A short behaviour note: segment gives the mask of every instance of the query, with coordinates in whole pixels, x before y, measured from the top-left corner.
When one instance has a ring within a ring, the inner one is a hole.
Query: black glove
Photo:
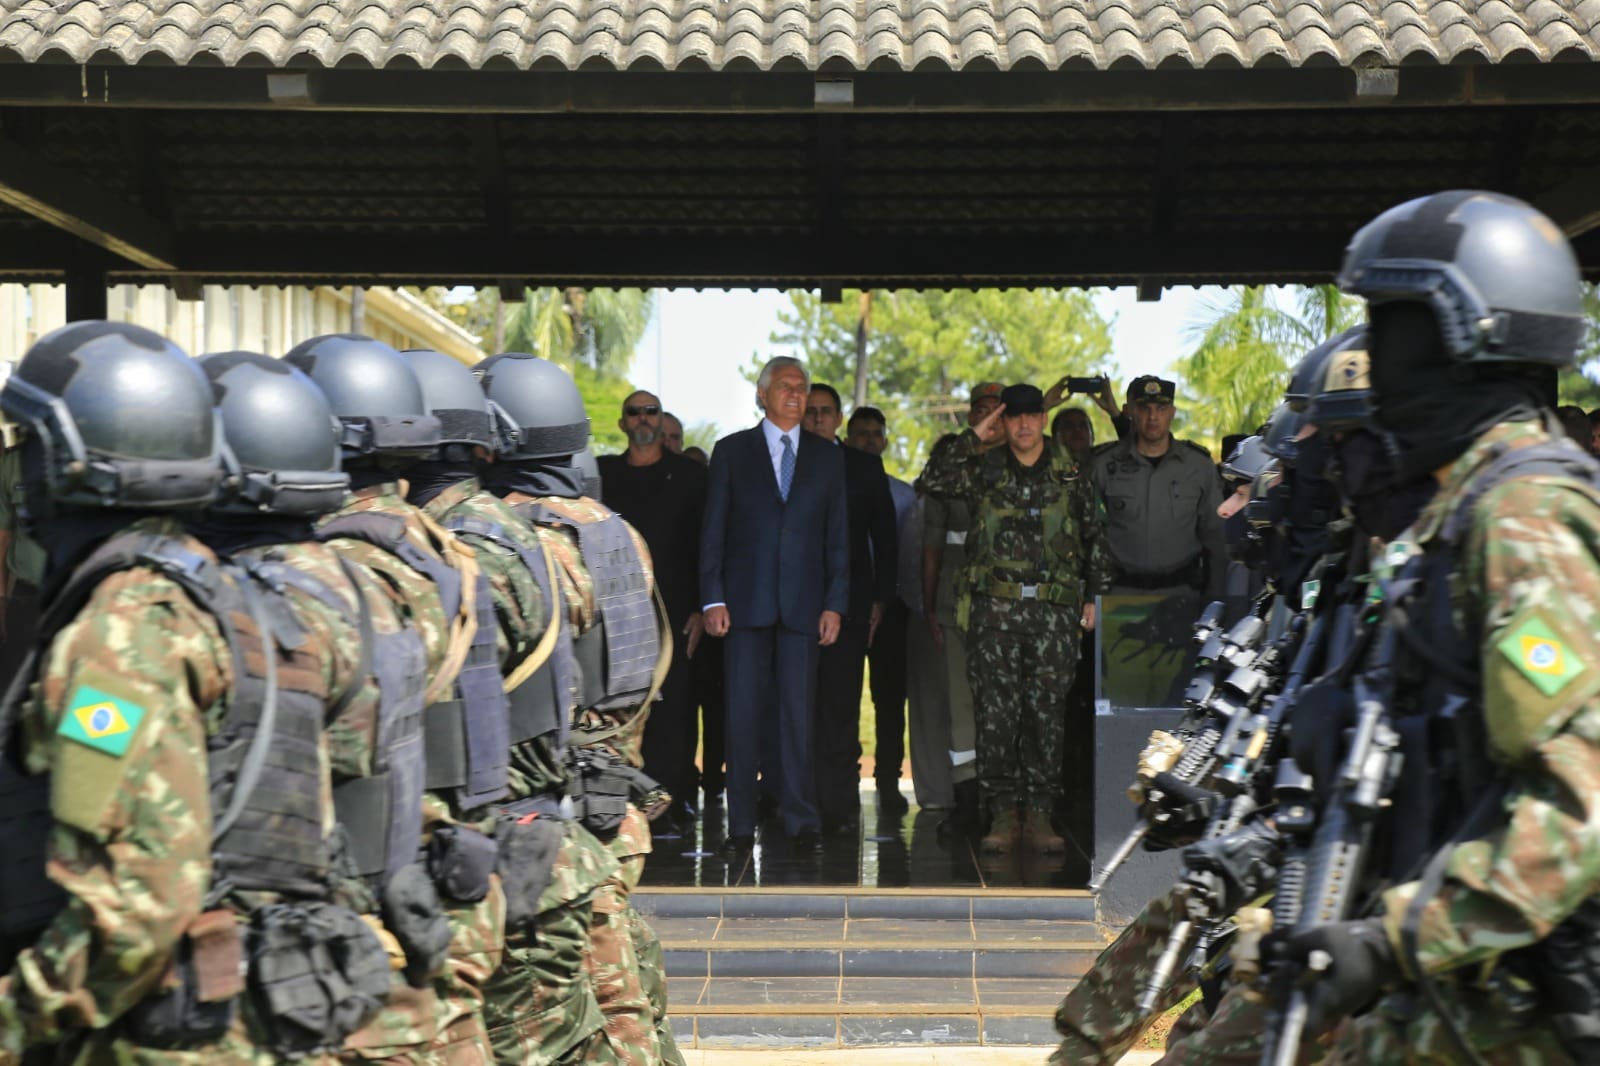
[[[1298,767],[1312,776],[1318,786],[1326,787],[1334,779],[1346,747],[1344,733],[1354,722],[1355,705],[1352,694],[1330,682],[1305,687],[1293,705],[1289,721],[1289,751]]]
[[[1210,900],[1215,914],[1230,914],[1265,891],[1276,880],[1277,868],[1282,859],[1282,842],[1279,834],[1264,821],[1256,820],[1248,823],[1230,835],[1200,841],[1187,847],[1182,855],[1185,866],[1193,873],[1208,873],[1216,876],[1204,880],[1205,890],[1219,894],[1219,898]]]
[[[1155,775],[1152,783],[1153,789],[1161,794],[1160,800],[1146,801],[1139,813],[1147,820],[1150,827],[1144,843],[1146,851],[1157,852],[1187,845],[1200,838],[1221,800],[1216,793],[1184,782],[1169,773]]]
[[[1332,1029],[1339,1021],[1371,1003],[1384,988],[1396,982],[1402,975],[1385,932],[1378,920],[1369,918],[1328,924],[1290,937],[1287,946],[1289,956],[1309,968],[1312,952],[1324,952],[1331,958],[1331,964],[1308,984],[1308,1033],[1319,1034]]]

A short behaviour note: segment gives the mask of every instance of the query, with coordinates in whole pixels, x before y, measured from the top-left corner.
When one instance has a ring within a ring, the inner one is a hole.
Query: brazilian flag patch
[[[89,685],[79,685],[71,699],[58,731],[59,735],[95,750],[117,757],[125,754],[146,712],[142,707],[106,693]]]
[[[1529,618],[1499,641],[1497,647],[1527,678],[1547,696],[1554,696],[1584,670],[1584,665],[1544,622],[1537,618]]]

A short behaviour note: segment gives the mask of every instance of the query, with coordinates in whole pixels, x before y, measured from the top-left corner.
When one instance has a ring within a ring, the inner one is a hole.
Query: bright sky
[[[754,389],[739,374],[755,355],[775,354],[769,338],[778,323],[778,312],[789,303],[784,292],[657,290],[655,318],[636,355],[630,379],[638,387],[658,393],[665,407],[688,423],[715,422],[723,433],[755,423]],[[1103,314],[1113,319],[1114,379],[1120,389],[1137,374],[1162,372],[1184,351],[1183,330],[1204,297],[1215,297],[1221,290],[1167,289],[1158,303],[1138,303],[1132,287],[1104,291],[1096,300]]]

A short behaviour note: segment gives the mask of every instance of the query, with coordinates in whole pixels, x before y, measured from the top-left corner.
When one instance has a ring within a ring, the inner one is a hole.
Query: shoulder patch
[[[87,684],[80,684],[74,692],[58,729],[60,737],[119,758],[125,754],[146,715],[145,709],[136,704],[119,698]]]
[[[1210,450],[1204,446],[1194,441],[1179,438],[1178,443],[1184,445],[1206,457],[1207,462],[1215,462]]]
[[[1498,643],[1497,648],[1521,673],[1547,696],[1555,696],[1584,670],[1584,664],[1579,660],[1575,649],[1569,648],[1542,619],[1534,616],[1528,618],[1509,632]]]

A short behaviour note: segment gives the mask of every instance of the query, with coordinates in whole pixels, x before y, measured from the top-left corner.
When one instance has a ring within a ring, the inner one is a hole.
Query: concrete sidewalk
[[[984,1047],[965,1047],[850,1048],[819,1050],[683,1050],[687,1066],[841,1066],[1044,1066],[1050,1051],[1041,1047]],[[1149,1066],[1157,1061],[1162,1053],[1156,1051],[1133,1051],[1121,1060],[1122,1066]]]

